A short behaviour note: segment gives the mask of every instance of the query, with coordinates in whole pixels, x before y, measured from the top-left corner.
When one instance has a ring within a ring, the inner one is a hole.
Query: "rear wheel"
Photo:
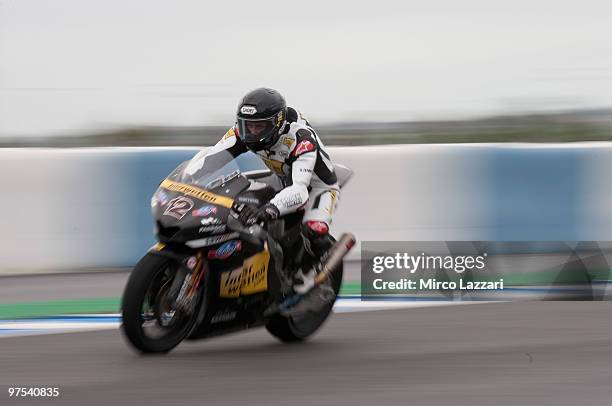
[[[127,339],[135,348],[144,353],[166,353],[175,347],[187,336],[196,320],[196,311],[187,314],[173,307],[174,299],[169,296],[170,288],[179,268],[175,261],[156,255],[148,254],[136,265],[129,279],[124,292],[122,302],[122,330]],[[197,310],[197,305],[200,301],[202,288],[193,300],[192,308]]]
[[[276,315],[271,318],[266,325],[266,329],[275,337],[284,342],[296,342],[303,341],[319,329],[329,316],[331,312],[336,299],[335,299],[317,312],[310,312],[297,316],[288,316]],[[337,296],[340,290],[343,273],[343,265],[334,271],[328,282],[331,286]]]

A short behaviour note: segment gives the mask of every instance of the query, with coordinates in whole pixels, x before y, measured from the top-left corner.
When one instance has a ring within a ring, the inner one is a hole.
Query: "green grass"
[[[41,317],[61,314],[100,313],[118,313],[120,305],[120,298],[91,298],[89,299],[61,300],[45,301],[36,301],[20,303],[0,304],[0,319],[12,319]]]
[[[361,291],[361,283],[359,282],[346,282],[342,284],[340,291],[340,295],[360,295]]]

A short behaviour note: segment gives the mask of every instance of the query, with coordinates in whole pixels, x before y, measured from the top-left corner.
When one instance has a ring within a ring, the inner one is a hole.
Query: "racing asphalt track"
[[[314,339],[302,344],[290,345],[278,343],[262,329],[199,342],[185,343],[166,356],[140,356],[128,348],[119,331],[112,331],[5,338],[0,341],[0,382],[3,386],[0,404],[129,405],[282,405],[612,405],[612,302],[516,302],[512,303],[493,303],[335,314]],[[58,386],[61,392],[59,399],[8,399],[7,385],[24,386]]]

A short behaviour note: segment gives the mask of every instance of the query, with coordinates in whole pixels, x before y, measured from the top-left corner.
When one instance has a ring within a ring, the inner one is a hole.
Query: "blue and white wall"
[[[343,192],[333,228],[336,234],[348,229],[361,240],[612,240],[612,188],[609,184],[612,172],[612,143],[584,143],[580,144],[474,144],[448,145],[400,145],[330,148],[332,159],[354,169],[355,175]],[[0,169],[4,176],[0,206],[0,273],[132,266],[154,241],[149,206],[150,197],[161,180],[179,163],[195,154],[197,148],[102,148],[98,149],[0,149]]]

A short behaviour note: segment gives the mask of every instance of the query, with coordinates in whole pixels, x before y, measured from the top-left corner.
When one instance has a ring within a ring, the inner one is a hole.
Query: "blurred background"
[[[519,1],[499,3],[482,0],[452,1],[382,1],[359,4],[348,1],[316,1],[293,5],[282,2],[119,1],[43,0],[0,0],[0,146],[212,145],[234,121],[235,109],[241,96],[257,86],[277,88],[291,104],[305,113],[328,145],[349,145],[390,143],[502,142],[511,141],[558,142],[612,139],[612,113],[612,26],[609,22],[612,6],[608,1]]]
[[[607,175],[612,169],[612,143],[612,119],[612,24],[612,5],[604,1],[524,1],[496,4],[482,0],[383,1],[360,4],[344,0],[293,5],[281,2],[238,2],[162,1],[0,0],[0,148],[0,161],[0,170],[9,175],[4,186],[20,199],[17,208],[12,197],[0,200],[0,216],[5,234],[1,248],[0,274],[76,271],[95,268],[130,268],[154,241],[148,201],[160,182],[179,162],[191,158],[199,147],[214,145],[234,122],[237,103],[245,93],[261,85],[278,89],[292,106],[304,112],[330,150],[334,161],[348,165],[357,174],[344,191],[332,232],[351,230],[363,241],[612,241],[612,194]],[[364,216],[378,206],[381,195],[386,201],[386,211]],[[358,247],[348,258],[359,258]],[[545,252],[534,244],[533,253]]]
[[[610,325],[612,242],[612,208],[612,85],[612,2],[603,0],[426,0],[331,1],[71,0],[0,0],[0,171],[3,175],[0,202],[0,385],[60,387],[59,405],[161,404],[270,405],[407,405],[612,405]],[[443,295],[437,298],[408,297],[398,303],[362,302],[359,245],[347,257],[342,288],[334,309],[337,313],[312,341],[296,346],[284,346],[259,329],[202,343],[186,343],[164,358],[135,356],[118,333],[121,296],[132,267],[155,241],[149,200],[161,181],[177,164],[217,141],[234,122],[237,103],[246,92],[262,86],[278,89],[292,106],[304,112],[326,145],[334,161],[351,167],[356,173],[344,189],[331,232],[351,231],[362,241],[492,242],[492,263],[508,285],[503,294]],[[5,390],[0,387],[0,404],[8,404]],[[99,329],[78,334],[48,334]]]

